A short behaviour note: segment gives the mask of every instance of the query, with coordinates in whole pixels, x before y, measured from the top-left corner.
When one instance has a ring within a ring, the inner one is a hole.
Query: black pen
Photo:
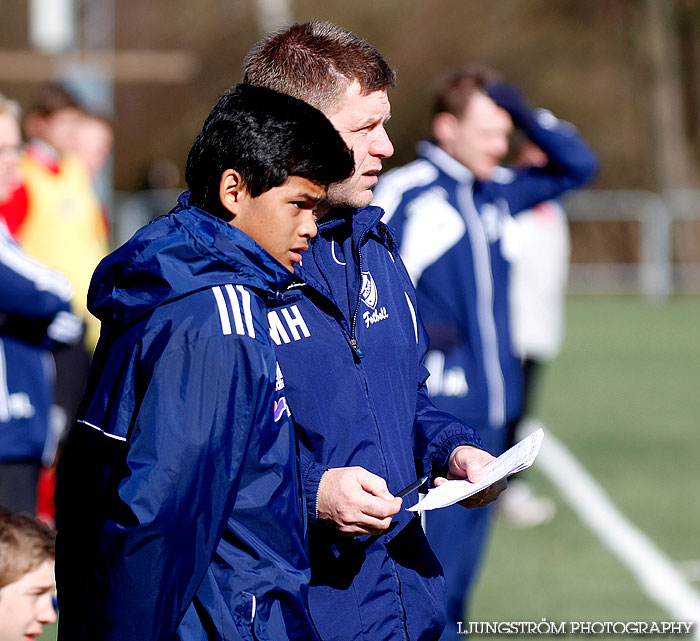
[[[393,495],[400,498],[405,496],[411,492],[419,488],[430,478],[430,474],[426,474],[410,484],[398,492]]]

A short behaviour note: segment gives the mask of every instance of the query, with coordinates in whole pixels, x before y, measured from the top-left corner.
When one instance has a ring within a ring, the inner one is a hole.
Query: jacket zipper
[[[361,247],[367,232],[366,230],[359,238],[357,253],[358,257],[359,281],[357,300],[351,321],[349,342],[355,356],[358,361],[366,356],[359,347],[355,332],[359,308],[361,300],[362,282],[362,258]]]
[[[369,228],[364,230],[359,238],[357,254],[358,254],[359,282],[359,287],[357,299],[350,326],[350,333],[347,337],[349,344],[357,362],[358,362],[366,356],[360,348],[355,333],[358,313],[361,299],[362,277],[362,258],[361,247],[365,237],[369,230]]]

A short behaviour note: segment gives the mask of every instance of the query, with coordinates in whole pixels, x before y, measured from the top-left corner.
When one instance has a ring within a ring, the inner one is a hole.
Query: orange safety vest
[[[67,154],[61,156],[55,167],[49,167],[40,157],[26,151],[21,162],[21,171],[27,194],[27,213],[16,234],[18,241],[26,252],[48,266],[63,272],[71,282],[75,291],[73,302],[74,312],[85,320],[87,325],[86,345],[92,352],[99,336],[99,321],[87,312],[87,293],[92,275],[98,263],[108,252],[107,230],[102,213],[101,205],[94,191],[87,169],[77,157]]]

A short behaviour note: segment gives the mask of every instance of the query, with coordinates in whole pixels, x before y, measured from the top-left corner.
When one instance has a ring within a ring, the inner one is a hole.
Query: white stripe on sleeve
[[[212,289],[218,308],[223,335],[229,335],[232,333],[230,319],[222,291],[220,286],[212,287]]]

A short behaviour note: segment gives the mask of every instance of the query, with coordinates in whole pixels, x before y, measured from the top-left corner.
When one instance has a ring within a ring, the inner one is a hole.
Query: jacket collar
[[[312,242],[316,241],[320,238],[331,241],[341,242],[345,239],[352,238],[352,247],[359,247],[369,232],[375,230],[379,238],[391,248],[393,244],[382,232],[383,225],[379,223],[384,212],[380,207],[370,205],[360,209],[349,208],[345,209],[332,209],[321,220],[318,225],[319,234]]]
[[[258,280],[258,289],[270,289],[276,293],[285,291],[295,279],[292,273],[281,264],[249,236],[229,223],[207,212],[189,204],[189,191],[184,191],[178,198],[178,205],[169,213],[182,213],[191,216],[191,227],[208,241],[205,250],[217,258],[223,264],[235,262],[242,273],[247,273],[251,279],[250,285],[255,287]],[[266,284],[260,288],[260,281]]]
[[[427,160],[437,167],[438,169],[458,182],[464,184],[472,184],[475,180],[474,174],[465,166],[448,154],[435,144],[428,141],[421,141],[417,146],[417,152],[419,156]]]
[[[330,291],[329,277],[331,261],[335,261],[338,265],[346,265],[347,274],[355,274],[359,267],[359,253],[362,246],[370,236],[385,246],[394,257],[396,251],[396,244],[390,231],[381,221],[384,211],[380,208],[373,205],[359,209],[350,208],[330,210],[318,223],[318,234],[310,243],[309,256],[302,259],[302,264],[294,269],[297,276],[337,305]]]

